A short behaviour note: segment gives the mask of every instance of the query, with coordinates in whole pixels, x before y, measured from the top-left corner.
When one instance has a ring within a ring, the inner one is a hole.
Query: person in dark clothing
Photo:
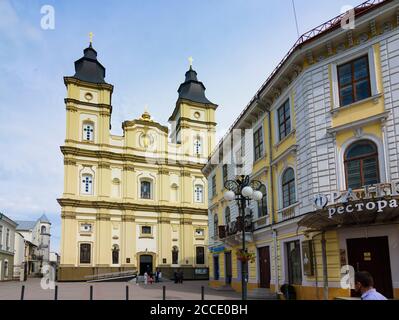
[[[179,275],[179,283],[183,284],[181,283],[183,283],[184,273],[183,275],[183,270],[180,270]]]
[[[175,269],[174,274],[174,283],[178,283],[178,273]]]

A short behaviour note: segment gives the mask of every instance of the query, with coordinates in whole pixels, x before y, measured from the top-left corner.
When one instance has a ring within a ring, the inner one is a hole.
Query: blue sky
[[[121,121],[140,117],[146,104],[155,121],[165,124],[173,109],[177,96],[177,89],[188,67],[188,56],[194,57],[194,68],[207,88],[207,98],[220,106],[217,112],[218,136],[222,136],[270,73],[297,39],[297,35],[291,0],[212,0],[192,1],[162,0],[78,1],[0,0],[0,211],[14,219],[36,220],[44,211],[53,223],[52,251],[58,251],[60,238],[60,208],[56,200],[63,193],[63,159],[59,148],[65,137],[65,89],[62,76],[75,74],[73,62],[82,56],[82,51],[88,44],[88,32],[94,32],[93,45],[100,61],[107,68],[106,81],[114,85],[112,124],[114,134],[121,134]],[[305,32],[339,14],[343,5],[357,5],[361,1],[339,0],[329,1],[295,0],[300,34]],[[43,5],[52,5],[55,10],[55,30],[42,30],[40,23],[42,16],[40,10]]]

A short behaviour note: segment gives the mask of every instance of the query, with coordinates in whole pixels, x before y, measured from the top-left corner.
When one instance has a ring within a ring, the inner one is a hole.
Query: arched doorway
[[[140,275],[144,275],[145,272],[149,273],[150,271],[152,274],[153,268],[153,259],[152,255],[140,255],[140,261],[139,259],[140,267]]]

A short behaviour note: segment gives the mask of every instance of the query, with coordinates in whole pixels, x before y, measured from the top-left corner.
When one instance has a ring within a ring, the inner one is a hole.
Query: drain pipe
[[[326,245],[325,232],[323,232],[322,235],[321,245],[322,247],[322,253],[323,273],[323,283],[324,281],[323,290],[323,296],[324,300],[328,300],[328,277],[327,262]]]
[[[275,219],[274,208],[274,190],[272,162],[272,156],[273,148],[272,144],[271,113],[267,106],[262,102],[257,94],[256,101],[263,109],[267,115],[268,121],[268,141],[269,159],[269,163],[267,164],[269,168],[268,173],[269,171],[269,179],[270,183],[267,191],[270,192],[271,197],[270,210],[271,219],[273,244],[274,250],[273,249],[274,255],[275,287],[275,293],[278,294],[280,290],[279,289],[279,274],[278,270],[277,239],[277,230],[273,227],[276,223]]]

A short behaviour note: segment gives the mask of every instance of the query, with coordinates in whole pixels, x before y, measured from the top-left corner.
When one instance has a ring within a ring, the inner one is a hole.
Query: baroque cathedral
[[[151,115],[146,110],[139,119],[122,122],[123,136],[113,135],[110,130],[113,86],[105,81],[105,68],[97,59],[97,53],[91,43],[84,51],[84,56],[75,62],[75,75],[63,78],[67,91],[66,104],[66,138],[61,150],[64,157],[64,192],[58,200],[61,207],[62,226],[60,281],[85,280],[94,275],[124,271],[153,272],[159,268],[167,278],[177,269],[183,270],[186,279],[207,278],[208,214],[207,210],[208,196],[207,183],[201,171],[215,145],[215,111],[217,106],[205,97],[205,86],[197,78],[197,73],[190,67],[185,76],[185,80],[178,89],[178,97],[167,127],[151,119]]]

